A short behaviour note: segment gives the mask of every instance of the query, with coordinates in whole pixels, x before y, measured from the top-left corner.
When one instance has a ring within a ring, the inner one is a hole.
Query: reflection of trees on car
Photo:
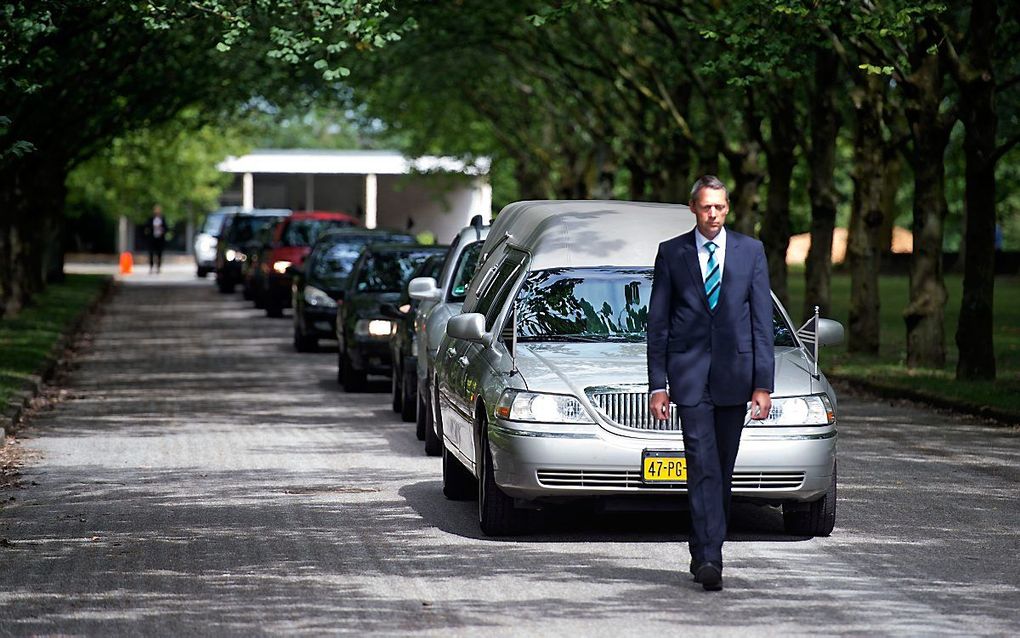
[[[424,252],[395,255],[378,254],[369,256],[361,268],[357,288],[358,292],[400,292],[403,285],[409,278],[417,264],[434,252]]]
[[[641,302],[640,286],[651,286],[651,270],[603,269],[560,269],[540,270],[531,274],[525,283],[518,301],[518,330],[521,338],[573,337],[608,337],[638,340],[644,339],[647,322],[647,306]]]
[[[350,222],[331,219],[307,219],[305,220],[296,220],[287,225],[281,241],[286,246],[312,246],[321,234],[330,229],[348,227],[352,225]]]
[[[648,314],[647,295],[642,295],[642,288],[650,293],[653,270],[589,268],[583,269],[558,268],[534,272],[525,281],[517,302],[517,326],[519,338],[526,341],[559,338],[583,340],[615,340],[642,341],[646,339]],[[796,345],[792,330],[778,310],[773,308],[774,345],[792,347]]]
[[[362,243],[341,243],[331,247],[325,255],[315,263],[315,274],[321,277],[334,276],[345,276],[349,275],[366,241]]]

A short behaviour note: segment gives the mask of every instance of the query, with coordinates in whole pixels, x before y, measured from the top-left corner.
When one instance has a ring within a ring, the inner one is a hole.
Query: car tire
[[[487,420],[483,413],[480,431],[479,456],[480,465],[478,482],[478,512],[480,528],[486,536],[510,536],[525,533],[528,528],[529,511],[515,508],[513,499],[504,493],[495,482],[491,452],[487,432]]]
[[[354,367],[345,349],[340,355],[340,379],[345,391],[351,393],[364,391],[366,383],[366,379],[367,375],[364,371],[358,370]]]
[[[295,320],[293,332],[293,343],[295,351],[303,353],[316,351],[318,346],[318,341],[317,337],[305,335],[300,329],[298,322]]]
[[[417,396],[416,427],[416,436],[419,441],[424,441],[426,436],[426,417],[428,410],[427,397],[429,393],[427,382],[423,392],[419,392]]]
[[[198,266],[196,272],[196,276],[201,279],[205,279],[210,271],[210,269],[206,267]]]
[[[258,296],[254,294],[254,291],[249,283],[244,283],[242,286],[242,299],[249,301],[254,301],[256,308],[260,308]]]
[[[470,500],[477,496],[478,488],[475,480],[469,471],[450,450],[443,445],[442,454],[443,495],[449,500],[460,501]]]
[[[267,300],[264,304],[265,312],[267,317],[275,318],[279,318],[283,316],[283,308],[275,302]]]
[[[443,438],[441,430],[441,417],[437,417],[437,412],[436,405],[439,399],[438,389],[434,389],[430,394],[430,398],[428,414],[425,431],[425,453],[429,456],[438,456],[441,454],[443,445]]]
[[[410,358],[405,358],[402,368],[401,397],[401,409],[400,413],[403,422],[415,422],[417,411],[417,394],[416,389],[417,385],[416,366],[409,366]]]
[[[217,287],[220,293],[225,294],[231,294],[234,290],[235,284],[225,278],[218,277],[216,281]]]
[[[391,407],[394,412],[400,414],[403,406],[402,402],[403,392],[401,386],[401,381],[402,377],[395,362],[393,368],[391,371]]]
[[[806,509],[802,504],[783,505],[784,530],[789,534],[799,536],[818,536],[825,537],[830,535],[834,528],[836,511],[836,495],[837,477],[836,464],[834,463],[830,484],[824,496],[820,499],[809,504]]]

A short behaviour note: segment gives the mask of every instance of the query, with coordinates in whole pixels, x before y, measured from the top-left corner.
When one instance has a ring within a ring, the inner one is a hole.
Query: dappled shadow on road
[[[10,546],[0,551],[4,588],[0,595],[0,627],[15,633],[64,633],[70,618],[74,634],[232,633],[415,632],[463,626],[509,629],[523,623],[554,623],[582,616],[591,622],[668,616],[672,622],[702,624],[725,613],[747,628],[815,627],[824,602],[828,624],[852,633],[879,625],[924,633],[950,631],[960,626],[943,616],[925,617],[925,606],[875,585],[874,578],[848,564],[794,548],[773,550],[769,568],[752,570],[736,542],[730,544],[727,576],[730,587],[722,597],[708,597],[689,581],[681,552],[661,552],[685,539],[672,528],[679,519],[616,515],[573,522],[534,538],[479,540],[472,504],[443,501],[437,481],[412,483],[393,495],[394,478],[391,472],[207,471],[199,467],[172,471],[140,470],[96,471],[86,480],[82,471],[58,471],[35,477],[41,485],[8,513]],[[932,591],[956,596],[958,605],[970,613],[1016,594],[1002,585],[938,579],[923,584]],[[652,558],[625,549],[635,543],[652,548]],[[831,598],[846,599],[841,611],[833,613]]]
[[[683,512],[626,513],[564,508],[543,512],[536,533],[518,538],[484,538],[478,528],[475,502],[448,502],[441,493],[439,460],[424,457],[413,427],[389,411],[388,382],[375,382],[367,393],[345,394],[335,384],[335,355],[289,353],[290,323],[265,319],[236,296],[219,296],[205,285],[125,287],[69,385],[68,399],[38,418],[26,435],[46,441],[45,462],[26,469],[22,488],[0,517],[0,634],[123,634],[388,633],[548,633],[634,634],[710,625],[719,633],[836,633],[863,634],[1014,633],[1013,603],[1017,598],[1017,453],[1012,440],[964,423],[946,431],[908,411],[875,414],[846,402],[842,405],[839,526],[828,540],[786,536],[778,510],[737,504],[726,554],[726,591],[708,596],[686,574],[687,517]]]
[[[574,504],[550,506],[532,514],[530,534],[513,539],[522,543],[634,542],[688,542],[689,516],[686,511],[605,511],[598,501],[586,500]],[[477,501],[455,502],[446,500],[441,493],[441,482],[427,481],[402,486],[398,492],[426,522],[447,533],[480,540],[506,540],[486,537],[480,530],[477,517]],[[739,503],[734,505],[728,540],[736,543],[754,541],[787,542],[808,540],[804,537],[787,535],[783,530],[781,514],[778,509]]]

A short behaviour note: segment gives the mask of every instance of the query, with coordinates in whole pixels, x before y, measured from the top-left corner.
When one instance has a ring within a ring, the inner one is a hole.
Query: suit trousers
[[[731,496],[732,476],[746,413],[746,404],[731,406],[715,406],[707,386],[701,400],[693,406],[677,406],[681,424],[687,462],[687,484],[691,520],[690,549],[692,559],[696,562],[710,561],[722,565],[722,545],[727,533]]]

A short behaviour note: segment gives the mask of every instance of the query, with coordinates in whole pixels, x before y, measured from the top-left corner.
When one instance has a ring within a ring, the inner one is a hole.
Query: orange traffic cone
[[[125,251],[120,254],[120,275],[127,275],[131,274],[133,266],[133,257],[131,252]]]

